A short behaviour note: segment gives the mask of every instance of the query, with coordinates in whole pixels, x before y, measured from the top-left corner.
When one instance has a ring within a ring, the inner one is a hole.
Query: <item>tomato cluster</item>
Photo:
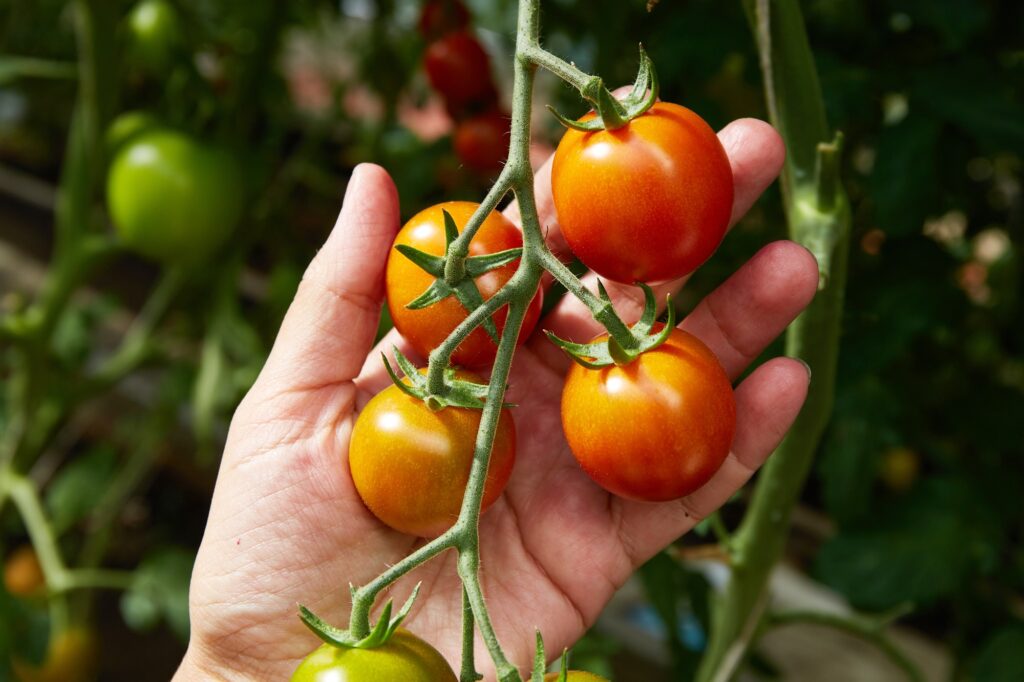
[[[455,120],[454,147],[459,159],[471,170],[486,174],[500,170],[507,156],[511,117],[502,109],[492,76],[489,56],[470,29],[470,14],[460,0],[429,0],[423,5],[418,26],[421,33],[429,42],[424,55],[424,67],[432,87],[443,98],[449,115]]]

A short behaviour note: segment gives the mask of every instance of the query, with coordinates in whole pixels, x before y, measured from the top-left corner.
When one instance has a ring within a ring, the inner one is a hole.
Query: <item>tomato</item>
[[[475,37],[467,32],[461,31],[448,34],[428,46],[424,56],[424,65],[432,87],[446,99],[451,111],[456,114],[475,104],[494,101],[497,97],[491,75],[488,55]]]
[[[469,11],[460,0],[428,0],[423,6],[417,25],[419,32],[424,38],[431,39],[439,37],[449,32],[463,30],[468,27],[470,19]]]
[[[510,117],[501,111],[493,110],[461,122],[456,127],[454,134],[454,148],[461,161],[470,169],[483,173],[492,173],[500,171],[507,157],[510,139]]]
[[[112,157],[126,144],[144,132],[157,128],[159,124],[155,116],[145,111],[137,110],[122,113],[111,122],[106,131],[105,142],[107,153]]]
[[[399,628],[386,643],[378,647],[365,649],[336,647],[329,644],[323,644],[306,657],[293,674],[291,682],[456,682],[457,678],[449,665],[439,652],[428,643],[404,629]]]
[[[581,671],[568,671],[566,677],[566,682],[608,682],[605,678],[599,676],[592,673]],[[558,682],[560,679],[560,672],[548,673],[545,677],[545,682]]]
[[[905,492],[912,487],[920,472],[920,457],[917,452],[905,447],[893,447],[883,453],[879,474],[884,484],[891,490],[895,492]]]
[[[141,254],[166,263],[190,263],[204,259],[226,240],[240,219],[243,205],[243,188],[240,170],[232,156],[222,150],[204,144],[184,134],[164,129],[158,129],[141,134],[128,143],[113,160],[107,179],[107,198],[112,221],[124,243]]]
[[[378,519],[395,530],[420,537],[435,537],[449,528],[458,517],[470,472],[482,410],[450,406],[434,412],[424,402],[391,385],[371,399],[360,414],[353,429],[349,452],[349,466],[354,484],[364,503]],[[511,474],[515,458],[515,426],[510,412],[503,408],[499,419],[482,500],[482,509],[488,508],[501,495]],[[457,372],[457,378],[480,383],[480,378],[465,372]]]
[[[584,132],[568,129],[558,146],[552,168],[552,193],[562,232],[569,246],[585,265],[606,278],[624,283],[661,281],[682,277],[700,266],[720,245],[729,223],[733,200],[733,180],[729,160],[714,131],[694,112],[673,103],[655,103],[650,110],[617,130]]]
[[[178,19],[175,9],[165,0],[143,0],[132,9],[128,17],[128,24],[132,38],[133,55],[137,57],[148,67],[155,70],[167,67],[171,60],[180,34]]]
[[[692,334],[675,329],[663,345],[644,353],[628,365],[590,369],[574,364],[567,375],[563,391],[561,410],[563,427],[569,447],[585,472],[607,491],[632,500],[662,501],[680,498],[702,487],[719,468],[729,452],[735,430],[736,408],[730,380],[712,352]]]
[[[386,290],[388,306],[394,325],[421,356],[425,357],[444,340],[467,315],[467,311],[454,296],[422,309],[410,310],[405,306],[421,295],[435,281],[433,277],[393,248],[386,265]],[[395,245],[406,244],[427,253],[440,256],[444,254],[445,244],[443,211],[448,211],[461,231],[479,205],[475,203],[459,201],[439,204],[422,211],[407,222],[396,236]],[[470,245],[470,257],[522,247],[521,232],[500,213],[492,212],[484,221]],[[485,329],[481,327],[473,331],[456,349],[452,356],[453,363],[467,367],[481,367],[492,363],[498,348]],[[489,299],[514,275],[518,260],[484,274],[475,280],[483,300]],[[542,295],[539,291],[528,308],[519,336],[520,343],[529,337],[540,315]],[[492,318],[500,336],[507,314],[507,307],[502,307]]]
[[[9,594],[21,597],[33,596],[41,593],[45,587],[45,578],[34,548],[28,544],[14,550],[7,559],[4,565],[3,579],[5,588]]]
[[[10,660],[15,673],[15,678],[21,682],[91,682],[98,677],[98,645],[94,633],[88,629],[72,627],[51,637],[46,657],[41,666],[36,666],[15,656]]]

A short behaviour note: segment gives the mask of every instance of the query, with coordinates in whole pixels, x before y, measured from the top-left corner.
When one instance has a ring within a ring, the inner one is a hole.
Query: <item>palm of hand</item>
[[[335,625],[345,627],[349,603],[346,583],[365,584],[422,542],[387,529],[363,506],[347,472],[347,444],[358,409],[389,381],[370,347],[381,297],[379,273],[398,220],[393,188],[381,170],[365,168],[353,179],[336,231],[311,266],[263,373],[234,418],[207,527],[192,581],[192,658],[221,677],[283,679],[318,642],[298,620],[296,605],[301,602]],[[566,360],[538,334],[516,353],[508,399],[517,404],[517,462],[506,492],[481,519],[483,584],[494,626],[511,661],[526,667],[531,659],[534,629],[540,628],[551,652],[572,644],[595,618],[614,591],[637,566],[724,502],[773,448],[803,403],[808,377],[797,363],[780,359],[763,364],[737,390],[739,422],[733,453],[711,483],[682,501],[660,504],[631,503],[603,492],[579,469],[563,438],[558,410]],[[710,345],[734,378],[809,301],[817,278],[812,258],[797,246],[781,243],[767,247],[687,318],[683,325]],[[457,670],[460,653],[461,589],[451,551],[404,577],[389,595],[400,601],[422,580],[421,594],[407,625],[440,649]],[[739,122],[722,132],[737,177],[737,218],[778,172],[777,138],[763,123]],[[541,325],[567,338],[586,339],[598,330],[576,302],[565,300]],[[621,315],[634,318],[639,313],[626,288],[612,288]],[[491,678],[490,659],[478,640],[477,667]],[[541,213],[551,213],[541,194]],[[393,334],[382,345],[402,341]]]

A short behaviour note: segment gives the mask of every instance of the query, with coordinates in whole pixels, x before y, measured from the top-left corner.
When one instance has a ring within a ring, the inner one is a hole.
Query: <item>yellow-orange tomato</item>
[[[327,644],[323,644],[306,657],[293,674],[291,682],[457,682],[457,678],[442,655],[430,644],[400,627],[382,646],[371,648],[342,648]]]
[[[371,399],[360,414],[353,429],[349,452],[349,465],[354,484],[364,503],[378,519],[395,530],[420,537],[434,537],[448,529],[458,517],[470,472],[482,410],[450,407],[434,412],[422,401],[406,394],[393,384]],[[500,496],[511,474],[515,456],[515,427],[510,411],[502,408],[485,485],[482,508],[486,509]],[[458,378],[480,383],[479,377],[459,371]]]
[[[563,427],[568,444],[583,470],[601,486],[618,496],[637,500],[662,501],[683,497],[704,485],[720,467],[731,447],[736,421],[735,402],[730,380],[712,352],[694,336],[676,328],[662,346],[643,354],[628,365],[589,369],[574,364],[566,377],[561,408]]]
[[[456,326],[466,318],[468,312],[454,296],[420,310],[409,310],[406,305],[421,295],[435,281],[433,277],[393,248],[386,265],[386,291],[389,310],[395,326],[423,358],[443,342]],[[461,232],[479,204],[470,202],[454,201],[436,205],[422,211],[407,222],[396,236],[395,245],[405,244],[432,255],[443,256],[445,251],[445,236],[443,211],[448,211]],[[522,247],[522,237],[516,226],[498,212],[490,212],[470,243],[469,256],[477,256]],[[497,349],[496,344],[481,326],[473,331],[456,349],[451,358],[454,364],[472,368],[485,366],[493,362]],[[475,280],[484,301],[491,298],[514,274],[518,265],[518,260],[484,274]],[[519,335],[520,342],[529,337],[539,317],[543,295],[539,291],[530,304]],[[507,315],[507,307],[503,307],[492,317],[500,335]]]
[[[13,656],[11,663],[17,680],[21,682],[91,682],[98,677],[98,645],[94,633],[87,629],[73,627],[51,637],[45,659],[39,667]]]
[[[41,593],[45,585],[45,578],[35,550],[29,545],[24,545],[14,550],[6,560],[3,573],[4,585],[8,593],[21,597],[32,596]]]
[[[552,167],[552,192],[561,230],[569,246],[582,262],[602,276],[625,283],[658,281],[679,278],[693,271],[713,253],[723,239],[731,214],[734,188],[730,162],[715,132],[694,112],[673,103],[655,103],[650,110],[617,130],[589,132],[568,130],[558,146]]]
[[[566,675],[566,682],[608,682],[604,678],[589,672],[579,671],[568,671]],[[548,673],[545,677],[545,682],[559,682],[561,672]]]

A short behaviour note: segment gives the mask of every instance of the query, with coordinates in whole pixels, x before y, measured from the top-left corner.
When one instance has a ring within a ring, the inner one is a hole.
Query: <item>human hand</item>
[[[399,223],[397,193],[386,172],[365,164],[354,171],[337,225],[308,269],[263,372],[234,415],[191,588],[192,640],[177,679],[285,679],[318,641],[297,618],[299,602],[335,623],[344,623],[349,610],[348,584],[364,584],[423,542],[383,526],[363,505],[351,481],[347,462],[348,440],[359,409],[390,382],[372,345],[382,302],[384,264]],[[559,415],[562,380],[570,361],[538,332],[515,355],[508,396],[518,426],[516,467],[504,494],[481,518],[482,579],[492,620],[509,659],[526,669],[532,660],[534,632],[539,627],[551,652],[578,640],[621,584],[642,563],[724,503],[743,484],[781,440],[805,399],[809,378],[804,364],[780,357],[762,364],[736,388],[737,426],[731,455],[709,483],[685,499],[657,504],[628,501],[605,493],[580,470],[563,439]],[[734,380],[811,300],[817,285],[817,265],[808,251],[787,241],[767,245],[707,298],[679,325],[705,341]],[[391,595],[399,602],[421,581],[421,593],[406,626],[435,645],[459,669],[462,604],[454,553],[448,552],[409,574],[395,585]],[[783,157],[782,140],[766,123],[740,119],[719,133],[731,162],[735,182],[734,223],[779,173]],[[580,303],[568,296],[537,326],[569,339],[585,341],[601,330]],[[538,208],[554,252],[564,251],[550,197],[550,162],[537,173]],[[643,301],[638,288],[607,283],[619,314],[629,323],[638,319]],[[489,657],[478,639],[477,668],[493,680]],[[415,358],[394,331],[380,344],[384,350],[395,344]],[[655,288],[659,298],[683,286],[679,280]],[[515,205],[506,212],[516,220]]]

